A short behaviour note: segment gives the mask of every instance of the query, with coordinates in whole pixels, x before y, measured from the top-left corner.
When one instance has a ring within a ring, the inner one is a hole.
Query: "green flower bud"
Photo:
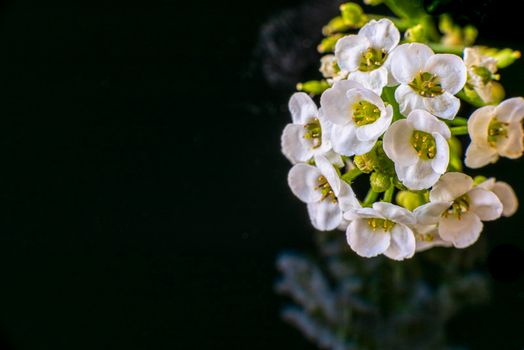
[[[306,92],[312,95],[319,95],[323,92],[328,88],[330,87],[329,83],[327,81],[323,80],[318,81],[314,80],[310,81],[309,81],[302,83],[298,83],[296,87],[298,91],[301,91]]]
[[[329,23],[322,28],[322,33],[326,36],[332,35],[332,34],[346,31],[350,29],[351,29],[351,25],[350,25],[340,16],[333,18]]]
[[[460,158],[462,155],[462,145],[460,141],[457,137],[453,136],[448,140],[448,141],[450,153],[452,156],[456,156]]]
[[[426,40],[426,35],[425,30],[422,24],[417,24],[417,25],[406,30],[405,35],[406,40],[409,42],[425,42]]]
[[[367,17],[364,13],[361,7],[355,3],[349,2],[341,5],[340,9],[342,17],[346,25],[350,26],[353,28],[359,28],[363,26],[367,21]]]
[[[510,65],[516,61],[514,60],[520,59],[521,55],[520,51],[513,50],[509,48],[501,49],[492,48],[486,47],[479,47],[482,54],[492,57],[497,60],[497,68],[504,68]]]
[[[419,193],[408,191],[399,191],[396,196],[396,202],[401,206],[411,211],[427,202],[423,193]]]
[[[492,82],[492,99],[491,103],[493,104],[497,104],[501,102],[505,97],[505,91],[502,85],[503,84],[501,84],[497,82]]]
[[[357,156],[354,157],[354,163],[357,168],[364,173],[369,173],[373,171],[374,169],[374,164],[376,161],[376,157],[375,153],[372,151],[365,154]]]
[[[344,36],[344,35],[339,33],[337,34],[331,35],[323,39],[317,47],[318,52],[322,53],[333,52],[335,48],[335,46],[338,40]]]
[[[391,185],[391,177],[388,175],[381,173],[377,172],[373,172],[370,177],[370,181],[371,189],[375,192],[380,193],[386,191]]]
[[[471,46],[475,41],[478,35],[478,31],[477,28],[471,25],[468,25],[463,28],[463,35],[464,45],[467,46]]]
[[[452,172],[462,172],[463,168],[462,162],[461,158],[453,155],[450,156],[450,157],[448,166],[447,171]]]

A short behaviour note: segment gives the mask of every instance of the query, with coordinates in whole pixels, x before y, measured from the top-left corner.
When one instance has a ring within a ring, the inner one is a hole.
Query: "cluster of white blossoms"
[[[465,165],[471,168],[478,168],[497,161],[501,156],[513,159],[520,157],[524,152],[522,120],[524,116],[524,98],[510,98],[496,105],[486,105],[476,110],[468,119],[457,117],[462,101],[456,95],[466,90],[475,92],[486,104],[491,102],[492,80],[498,80],[496,60],[483,55],[477,48],[465,48],[463,60],[459,55],[448,53],[435,53],[427,44],[414,42],[401,43],[401,33],[390,19],[368,21],[357,33],[340,37],[334,47],[334,54],[323,56],[321,70],[329,85],[320,94],[319,105],[305,92],[297,92],[290,98],[289,105],[292,121],[283,131],[281,146],[283,154],[294,164],[288,175],[288,183],[293,193],[306,204],[312,224],[318,230],[345,229],[349,246],[360,256],[373,257],[382,254],[397,261],[409,258],[417,252],[436,246],[468,247],[477,240],[483,228],[483,222],[514,214],[518,205],[515,193],[508,184],[483,177],[472,178],[462,172],[460,144],[455,136],[470,134],[471,142],[465,154]],[[368,174],[371,187],[365,199],[359,200],[352,188],[353,183],[361,174]]]

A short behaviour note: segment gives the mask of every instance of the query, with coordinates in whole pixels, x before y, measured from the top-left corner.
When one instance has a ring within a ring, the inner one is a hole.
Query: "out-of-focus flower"
[[[484,188],[493,192],[499,199],[502,203],[503,207],[502,215],[506,217],[513,216],[511,215],[515,214],[518,208],[518,199],[513,189],[510,185],[505,182],[501,181],[496,181],[495,178],[490,178],[483,182],[477,186]]]
[[[314,156],[316,166],[304,164],[297,164],[292,167],[288,175],[288,183],[293,193],[302,201],[307,204],[308,210],[312,224],[316,228],[323,231],[336,229],[342,222],[343,218],[342,213],[352,208],[361,206],[360,205],[351,187],[345,182],[341,180],[339,175],[328,159],[323,156]]]
[[[451,136],[450,130],[446,124],[424,110],[414,110],[404,119],[396,121],[385,133],[383,145],[385,153],[394,162],[396,174],[401,182],[407,187],[414,190],[419,190],[431,187],[447,169],[449,161],[449,147],[447,141]]]
[[[335,82],[347,78],[348,72],[340,69],[337,63],[335,56],[331,54],[321,57],[321,66],[319,70],[322,74],[324,78],[326,78],[329,83],[332,84]]]
[[[345,80],[336,83],[322,94],[321,99],[321,107],[325,118],[332,123],[331,134],[332,145],[335,152],[348,156],[359,155],[369,152],[373,147],[378,139],[391,124],[393,113],[391,105],[386,106],[380,97],[370,90],[366,89],[358,83],[353,81]]]
[[[383,87],[393,82],[388,72],[388,68],[390,58],[389,55],[393,49],[397,46],[400,39],[400,33],[393,23],[387,19],[382,19],[378,21],[372,20],[359,30],[358,35],[349,35],[342,38],[337,42],[335,49],[335,53],[339,67],[344,70],[350,73],[348,79],[356,81],[360,83],[365,87],[372,90],[379,95],[381,94]]]
[[[421,252],[429,249],[435,247],[451,247],[453,244],[450,242],[443,240],[440,236],[438,232],[438,225],[425,225],[417,224],[413,229],[415,235],[416,243],[416,252]]]
[[[313,100],[307,94],[300,92],[292,95],[289,102],[289,108],[292,118],[292,123],[286,125],[281,138],[281,145],[283,154],[293,163],[307,162],[316,155],[327,155],[331,149],[331,143],[329,139],[329,135],[331,130],[331,123],[325,120],[322,116]],[[342,161],[339,159],[334,161],[339,165]]]
[[[359,255],[365,257],[372,257],[382,254],[394,260],[401,260],[412,257],[415,252],[416,244],[414,234],[410,227],[415,224],[415,218],[412,213],[404,208],[390,203],[380,202],[375,202],[372,208],[358,208],[352,209],[344,213],[344,218],[350,221],[347,231],[347,238],[349,246]]]
[[[460,106],[460,100],[455,96],[465,85],[467,76],[465,64],[460,57],[450,54],[435,54],[427,45],[416,43],[399,45],[392,53],[390,60],[391,74],[400,84],[395,92],[395,98],[399,104],[400,112],[406,115],[416,109],[423,109],[438,117],[453,120]]]
[[[474,187],[473,179],[465,174],[454,172],[450,172],[443,175],[430,191],[430,202],[415,209],[414,213],[418,224],[427,225],[438,225],[438,233],[443,240],[450,242],[457,248],[465,248],[476,242],[483,228],[482,221],[491,221],[501,217],[503,205],[494,193],[479,186]]]
[[[480,49],[475,47],[474,47],[464,49],[464,62],[467,68],[467,72],[468,74],[466,86],[469,88],[474,90],[484,102],[489,103],[494,100],[494,96],[493,92],[494,86],[493,80],[499,80],[499,76],[497,73],[497,61],[493,58],[482,54]]]
[[[508,99],[504,101],[497,106],[485,106],[478,109],[472,114],[468,121],[468,129],[471,139],[471,143],[466,152],[465,165],[471,168],[479,168],[491,163],[496,162],[500,156],[515,159],[521,157],[524,151],[522,120],[524,117],[524,98],[518,97]]]

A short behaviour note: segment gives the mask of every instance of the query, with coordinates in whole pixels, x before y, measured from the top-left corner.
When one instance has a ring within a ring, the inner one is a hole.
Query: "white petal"
[[[334,125],[332,129],[332,146],[334,151],[340,154],[347,156],[360,155],[368,152],[372,149],[374,145],[376,140],[368,141],[360,141],[356,136],[356,128],[352,124],[348,124],[344,126]]]
[[[500,155],[508,158],[515,159],[521,157],[524,151],[524,134],[522,128],[521,122],[515,122],[510,124],[507,128],[508,132],[507,137],[500,137],[497,139],[496,148]]]
[[[359,83],[347,80],[343,80],[335,83],[333,86],[329,88],[321,95],[320,102],[322,109],[322,116],[329,121],[335,124],[344,125],[351,122],[352,105],[346,96],[348,90],[362,87]]]
[[[367,101],[377,106],[381,112],[385,110],[385,105],[380,96],[375,93],[369,89],[362,87],[360,88],[354,88],[350,89],[346,92],[346,96],[349,102],[350,106],[352,106],[356,103],[362,101],[362,100]]]
[[[434,186],[430,193],[430,202],[450,202],[461,196],[470,190],[473,186],[473,179],[469,176],[465,174],[457,172],[450,172],[441,176],[438,182]]]
[[[394,78],[402,84],[408,84],[414,79],[415,75],[421,71],[430,57],[435,53],[426,45],[417,43],[412,43],[410,44],[403,44],[394,49],[394,50],[391,54],[391,71]]]
[[[303,202],[308,203],[319,201],[321,199],[322,195],[320,191],[315,188],[318,186],[318,179],[321,175],[320,171],[315,167],[304,164],[297,164],[291,168],[288,174],[288,183],[293,193]]]
[[[305,130],[303,126],[295,124],[287,124],[283,132],[281,139],[281,145],[283,154],[293,163],[304,162],[308,161],[312,157],[313,153],[311,152],[312,148],[312,145],[310,141],[304,138]]]
[[[318,110],[316,105],[309,95],[305,93],[301,92],[297,92],[292,95],[290,99],[288,104],[290,112],[292,116],[293,123],[303,125],[307,123],[312,119],[318,117]]]
[[[382,92],[383,87],[387,85],[388,81],[388,72],[385,67],[381,67],[376,69],[369,72],[355,71],[349,74],[348,80],[354,81],[359,83],[367,89],[371,90],[379,96]]]
[[[358,208],[362,208],[353,190],[350,185],[343,181],[341,181],[340,190],[339,194],[337,196],[338,201],[340,207],[343,212],[353,209]]]
[[[335,196],[339,196],[341,180],[337,172],[334,167],[325,156],[315,156],[315,163],[317,167],[321,173],[326,179],[334,192]]]
[[[448,167],[449,161],[449,146],[446,140],[440,133],[435,132],[431,134],[434,137],[436,146],[436,152],[435,156],[431,161],[431,165],[434,171],[440,174],[444,174]]]
[[[394,204],[385,202],[375,202],[373,205],[373,209],[382,214],[382,216],[392,221],[406,225],[415,225],[416,220],[412,212],[404,208]]]
[[[379,49],[384,49],[389,52],[398,45],[400,39],[400,35],[399,31],[390,19],[380,19],[379,21],[373,20],[369,22],[363,27],[359,30],[359,36],[363,35],[370,41],[371,47]]]
[[[338,40],[335,47],[335,55],[337,59],[338,66],[342,69],[347,71],[352,72],[358,69],[363,53],[369,48],[371,44],[366,37],[358,35],[348,35]]]
[[[407,85],[399,85],[395,91],[395,100],[398,102],[400,111],[405,117],[414,110],[419,109],[426,109],[424,102],[424,98],[417,93],[410,87]]]
[[[390,244],[388,248],[384,253],[386,257],[396,260],[402,260],[407,258],[411,258],[415,254],[416,244],[415,237],[413,231],[405,225],[401,224],[396,224],[391,231],[391,239]]]
[[[440,80],[440,83],[443,89],[453,95],[459,92],[465,85],[467,78],[467,72],[466,67],[462,59],[458,56],[451,54],[436,54],[429,58],[424,68],[424,71],[432,73],[438,76]]]
[[[453,243],[456,248],[464,248],[469,246],[476,242],[483,228],[483,225],[479,217],[474,212],[468,212],[464,214],[459,219],[455,216],[442,217],[439,222],[439,235],[445,240]]]
[[[497,161],[499,157],[495,149],[488,146],[481,146],[473,142],[468,146],[466,151],[465,158],[465,165],[470,168],[474,169],[483,167],[484,166]]]
[[[336,229],[340,224],[342,220],[342,212],[338,204],[339,203],[334,203],[328,199],[319,202],[311,203],[307,205],[311,221],[313,226],[317,229],[323,231],[328,231]]]
[[[380,117],[374,122],[370,124],[357,127],[356,132],[357,138],[362,141],[374,141],[377,139],[387,130],[391,123],[393,115],[393,110],[391,105],[388,105],[382,112]]]
[[[482,221],[491,221],[499,218],[502,214],[503,206],[501,202],[496,195],[492,192],[487,190],[480,187],[476,187],[467,193],[469,198],[470,210],[479,216]]]
[[[414,230],[416,241],[416,252],[421,252],[427,250],[431,248],[440,246],[445,247],[451,247],[452,243],[443,240],[438,233],[438,229],[437,225],[418,225]],[[431,240],[422,239],[427,236],[431,237]]]
[[[430,113],[424,110],[414,110],[408,115],[407,119],[412,127],[413,129],[423,131],[430,134],[434,132],[440,133],[445,139],[449,139],[451,137],[451,133],[449,127],[443,122],[438,119]]]
[[[379,230],[373,231],[368,224],[366,219],[358,219],[351,222],[347,229],[346,235],[349,246],[359,255],[363,257],[374,257],[384,252],[389,247],[390,243],[391,235],[383,230]]]
[[[499,104],[496,108],[495,113],[498,120],[508,123],[513,122],[519,122],[523,119],[524,115],[524,110],[522,109],[524,105],[524,98],[520,97],[514,97],[516,98],[511,98],[504,101]]]
[[[498,181],[493,185],[492,190],[499,199],[503,205],[503,210],[502,214],[507,217],[511,216],[517,211],[518,207],[518,200],[516,195],[514,191],[510,185],[502,181]]]
[[[410,189],[415,190],[419,190],[426,189],[432,186],[437,182],[441,175],[433,170],[432,166],[432,162],[428,160],[423,160],[419,159],[414,165],[408,166],[401,166],[397,163],[395,163],[395,170],[397,174],[399,179],[404,185]]]
[[[495,106],[486,106],[478,109],[472,114],[468,120],[467,124],[468,128],[468,132],[473,142],[480,145],[488,146],[488,131],[489,125],[494,115],[495,110]]]
[[[341,156],[335,152],[331,150],[323,154],[329,161],[329,162],[335,166],[340,168],[344,166],[345,164]]]
[[[383,139],[383,148],[387,156],[395,162],[403,166],[410,166],[415,164],[418,160],[418,156],[410,141],[413,131],[413,129],[407,120],[399,120],[394,122],[386,132]]]
[[[446,91],[438,96],[430,98],[423,98],[423,102],[426,110],[438,117],[445,119],[452,120],[456,115],[460,107],[460,99]]]
[[[384,219],[383,215],[374,209],[373,208],[365,207],[364,208],[360,207],[361,208],[355,208],[351,209],[344,213],[344,218],[347,220],[351,221],[359,219],[378,218]]]
[[[451,206],[452,202],[430,202],[418,207],[414,210],[414,214],[416,218],[418,223],[424,225],[430,225],[437,224],[441,216],[441,214]]]

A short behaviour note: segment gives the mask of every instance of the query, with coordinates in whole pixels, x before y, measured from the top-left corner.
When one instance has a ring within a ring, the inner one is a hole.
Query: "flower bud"
[[[421,24],[417,24],[417,25],[406,30],[405,35],[406,40],[409,42],[422,42],[426,41],[426,37],[424,28]]]
[[[363,26],[367,21],[367,17],[364,13],[361,7],[357,3],[348,2],[340,5],[340,9],[342,17],[345,23],[353,28],[359,28]]]
[[[312,95],[319,95],[328,88],[329,88],[329,86],[328,82],[324,80],[317,81],[315,80],[311,80],[313,81],[309,81],[302,83],[298,83],[296,87],[298,91],[301,91],[306,92]]]
[[[409,191],[399,191],[396,196],[396,202],[401,206],[411,211],[427,202],[423,194]]]
[[[358,169],[364,173],[369,173],[373,171],[374,169],[374,165],[376,162],[376,157],[375,153],[372,151],[365,154],[356,156],[354,158],[354,163]]]
[[[390,176],[387,175],[379,172],[373,172],[370,177],[370,181],[371,189],[375,192],[380,193],[386,191],[391,185],[391,180]]]
[[[338,34],[331,35],[323,39],[317,47],[318,52],[322,53],[333,52],[335,48],[335,46],[338,40],[343,37],[343,34],[338,33]]]
[[[482,183],[488,179],[484,176],[480,175],[477,176],[475,176],[473,180],[474,180],[474,185],[478,185]]]
[[[340,16],[333,18],[329,23],[322,28],[322,33],[326,36],[331,35],[335,33],[342,32],[349,30],[351,26],[347,24],[345,20]]]

